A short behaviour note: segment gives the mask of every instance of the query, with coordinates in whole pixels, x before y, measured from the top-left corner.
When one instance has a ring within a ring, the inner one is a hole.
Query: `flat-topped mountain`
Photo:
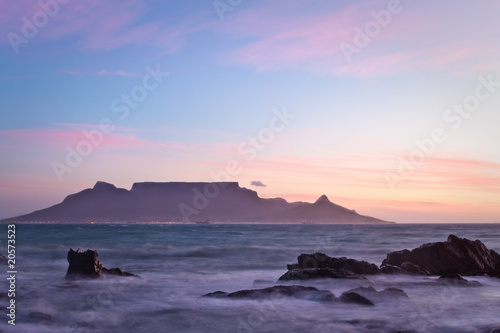
[[[295,202],[291,203],[281,198],[265,199],[258,196],[257,192],[239,186],[238,182],[216,182],[212,183],[196,182],[169,182],[165,183],[151,182],[134,183],[130,190],[119,188],[106,182],[98,181],[94,187],[67,196],[62,202],[51,207],[3,221],[34,222],[44,221],[59,222],[149,222],[153,221],[166,222],[186,222],[203,221],[209,219],[214,222],[270,222],[311,223],[389,223],[382,220],[358,214],[354,211],[333,203],[324,194],[314,203]]]

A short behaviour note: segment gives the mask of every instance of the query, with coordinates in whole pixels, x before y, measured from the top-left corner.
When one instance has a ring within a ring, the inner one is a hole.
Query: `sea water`
[[[473,240],[479,239],[490,249],[500,252],[500,225],[469,224],[465,225],[192,225],[93,225],[17,224],[16,229],[16,326],[9,325],[6,314],[8,284],[5,277],[0,285],[2,306],[0,324],[1,332],[225,332],[245,333],[266,332],[500,332],[500,279],[479,276],[466,278],[482,283],[481,287],[442,286],[437,284],[436,277],[401,275],[387,275],[367,276],[366,280],[325,279],[320,280],[277,282],[289,263],[295,263],[298,254],[320,252],[336,257],[344,256],[380,264],[388,252],[406,248],[411,249],[425,243],[446,240],[450,233]],[[289,298],[262,300],[231,299],[201,297],[210,292],[265,288],[280,284],[298,284],[331,291],[338,297],[342,292],[361,286],[371,286],[378,290],[392,287],[404,290],[410,298],[387,300],[372,307],[353,304],[325,303]],[[121,277],[107,276],[101,280],[65,280],[68,264],[66,256],[70,248],[92,249],[98,251],[100,260],[106,268],[119,267],[140,277]],[[7,253],[7,225],[1,225],[0,253]],[[3,273],[6,277],[7,265],[2,265]]]

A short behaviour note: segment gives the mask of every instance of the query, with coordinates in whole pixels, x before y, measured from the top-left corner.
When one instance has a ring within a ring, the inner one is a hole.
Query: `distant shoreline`
[[[286,222],[213,222],[209,224],[186,223],[178,222],[93,222],[95,223],[87,222],[59,222],[37,221],[4,221],[0,220],[0,224],[7,225],[7,224],[30,225],[38,225],[42,224],[47,225],[107,225],[172,225],[195,226],[207,227],[208,226],[233,225],[295,225],[299,226],[312,225],[319,225],[323,226],[328,225],[333,225],[337,226],[342,225],[378,225],[382,226],[391,225],[461,225],[493,225],[500,224],[500,222],[419,222],[421,223],[413,222],[409,223],[399,222],[375,223],[341,223],[337,222],[333,223],[308,223]]]

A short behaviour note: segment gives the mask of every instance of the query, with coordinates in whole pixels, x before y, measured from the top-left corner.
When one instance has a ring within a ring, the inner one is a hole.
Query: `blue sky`
[[[0,142],[2,157],[0,168],[0,217],[25,213],[57,203],[68,194],[91,186],[100,179],[129,189],[135,181],[214,181],[212,174],[224,171],[228,161],[237,161],[242,169],[230,179],[259,192],[260,196],[312,201],[324,193],[337,203],[365,214],[402,222],[491,222],[499,220],[500,158],[498,147],[500,60],[498,41],[498,3],[491,1],[468,3],[419,1],[186,1],[90,1],[83,3],[51,0],[1,3]],[[67,166],[67,152],[87,143],[91,144],[91,153],[82,157],[77,166]],[[281,131],[268,130],[277,113],[294,115]],[[124,97],[135,95],[139,99],[123,118]],[[253,159],[241,152],[251,146],[251,137],[259,140]],[[436,129],[441,129],[441,141],[426,146]],[[91,143],[85,133],[102,133],[102,140]],[[453,106],[465,104],[474,111],[453,112]],[[103,120],[115,127],[106,133],[98,126]],[[168,72],[155,81],[150,72]],[[267,187],[252,187],[251,181],[262,181]],[[155,88],[146,90],[144,82]]]

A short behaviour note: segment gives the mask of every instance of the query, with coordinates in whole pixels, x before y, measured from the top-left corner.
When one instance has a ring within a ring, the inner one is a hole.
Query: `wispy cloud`
[[[390,24],[382,28],[380,34],[372,39],[370,44],[352,57],[352,61],[348,64],[339,45],[343,42],[354,45],[355,26],[363,30],[367,22],[375,20],[369,13],[386,9],[388,4],[382,1],[358,2],[336,10],[316,11],[309,10],[310,4],[306,1],[295,1],[295,9],[303,14],[292,19],[287,15],[279,15],[284,9],[285,4],[267,3],[260,8],[249,9],[243,13],[238,13],[239,17],[220,29],[225,33],[244,42],[239,46],[220,56],[223,63],[249,66],[261,71],[271,71],[298,68],[303,68],[320,74],[341,74],[365,77],[427,71],[461,73],[478,69],[474,66],[480,58],[484,70],[496,70],[500,65],[500,61],[493,56],[497,47],[495,42],[496,20],[492,15],[491,5],[498,10],[500,5],[488,2],[488,6],[461,3],[460,10],[455,10],[456,3],[448,0],[435,4],[401,1],[402,12],[393,16]],[[475,15],[467,16],[471,11]]]
[[[162,20],[151,20],[146,17],[151,10],[151,4],[137,0],[129,0],[121,1],[113,0],[104,2],[95,0],[90,0],[83,2],[72,1],[59,6],[57,13],[46,25],[41,28],[37,38],[44,40],[65,40],[64,44],[59,47],[76,47],[82,50],[91,51],[107,51],[127,46],[152,46],[163,52],[173,52],[184,46],[186,35],[201,28],[197,26],[189,26],[190,18],[185,21],[174,20],[175,16]],[[29,19],[36,13],[42,10],[37,1],[19,2],[1,2],[0,7],[0,26],[3,31],[8,31],[20,34],[23,23],[21,19],[25,17]],[[5,37],[2,42],[9,42]]]

